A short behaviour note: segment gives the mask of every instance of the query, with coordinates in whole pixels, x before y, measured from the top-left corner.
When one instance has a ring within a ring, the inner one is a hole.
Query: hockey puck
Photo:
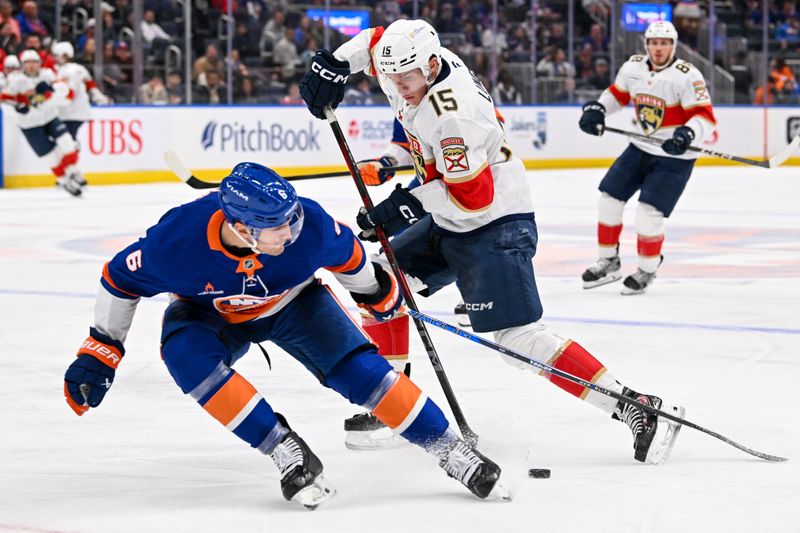
[[[529,477],[534,478],[550,478],[551,473],[551,469],[545,469],[531,468],[528,472]]]

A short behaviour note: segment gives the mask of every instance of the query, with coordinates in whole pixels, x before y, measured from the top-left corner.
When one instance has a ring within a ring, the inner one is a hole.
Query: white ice
[[[514,369],[489,350],[440,330],[429,329],[469,424],[481,435],[480,448],[502,466],[505,482],[516,494],[509,504],[481,502],[439,470],[434,459],[414,447],[380,452],[351,452],[343,446],[342,420],[359,410],[319,384],[299,364],[271,344],[272,372],[255,349],[236,366],[293,425],[322,459],[339,495],[327,506],[310,513],[281,499],[276,469],[269,460],[230,434],[176,387],[159,357],[158,336],[164,298],[141,302],[114,385],[101,406],[78,419],[62,398],[63,374],[92,323],[93,299],[103,263],[160,217],[170,207],[199,196],[183,184],[94,187],[80,200],[55,190],[0,190],[0,532],[170,532],[331,531],[375,533],[401,531],[800,532],[800,427],[796,397],[800,384],[800,169],[789,167],[771,171],[729,166],[697,169],[668,226],[664,264],[652,289],[644,296],[622,297],[619,284],[584,291],[578,276],[595,259],[596,187],[603,170],[531,172],[540,240],[535,265],[547,323],[592,351],[622,383],[687,407],[687,419],[754,449],[791,458],[783,464],[761,461],[705,434],[684,428],[668,464],[652,467],[634,462],[629,429],[529,372]],[[342,221],[352,222],[360,200],[349,178],[296,182],[300,193],[317,199]],[[413,378],[449,413],[447,405],[418,337],[412,330]],[[458,292],[452,287],[418,304],[422,311],[451,322]],[[629,204],[622,244],[623,271],[635,269],[634,207]],[[528,467],[552,468],[551,479],[527,479]],[[392,183],[372,191],[377,199],[389,193]]]

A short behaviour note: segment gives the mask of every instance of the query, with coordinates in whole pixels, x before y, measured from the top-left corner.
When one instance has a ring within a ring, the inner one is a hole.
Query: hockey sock
[[[271,407],[248,381],[235,371],[231,371],[206,394],[197,401],[210,414],[228,429],[251,446],[268,455],[280,441],[288,430],[280,423]]]
[[[623,388],[597,359],[577,343],[568,339],[561,348],[551,359],[548,364],[560,370],[609,390],[622,393]],[[580,398],[597,407],[609,413],[613,413],[617,400],[589,389],[581,385],[553,375],[545,373],[543,375],[558,387],[575,396]]]
[[[636,215],[637,243],[637,251],[639,258],[639,268],[645,272],[651,273],[655,273],[661,261],[661,252],[664,239],[665,225],[663,213],[653,206],[640,202],[637,209]]]
[[[606,258],[610,258],[617,255],[620,236],[623,227],[622,222],[625,203],[612,197],[606,193],[602,193],[598,202],[598,224],[597,235],[598,241],[599,257]]]
[[[370,315],[362,313],[362,327],[378,347],[378,353],[382,356],[399,372],[403,372],[408,362],[409,348],[409,315],[402,313],[390,321],[380,322],[376,320]]]

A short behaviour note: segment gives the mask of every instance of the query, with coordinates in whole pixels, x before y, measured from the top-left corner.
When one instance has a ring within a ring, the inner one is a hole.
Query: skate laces
[[[463,442],[458,442],[440,462],[440,466],[450,475],[466,485],[483,461],[472,449]]]
[[[644,285],[648,283],[651,279],[655,277],[655,273],[650,273],[644,271],[638,268],[631,276],[639,285]]]
[[[604,274],[610,270],[618,260],[618,255],[610,258],[601,257],[592,265],[588,269],[591,273],[596,274]]]
[[[617,416],[627,425],[628,425],[635,437],[642,432],[646,430],[647,423],[645,411],[639,407],[632,404],[624,404]],[[642,404],[650,405],[651,403],[648,396],[639,394],[636,398],[636,401]]]
[[[280,472],[281,478],[298,466],[302,466],[304,461],[304,453],[302,447],[293,439],[290,437],[277,446],[270,455]]]

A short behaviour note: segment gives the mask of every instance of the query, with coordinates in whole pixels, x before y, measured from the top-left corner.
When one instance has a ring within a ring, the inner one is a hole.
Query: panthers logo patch
[[[470,167],[467,156],[467,147],[463,145],[454,145],[452,144],[442,149],[442,152],[446,170],[448,172],[457,172],[468,171]]]
[[[636,118],[645,134],[650,135],[660,128],[664,118],[666,106],[663,99],[647,95],[640,94],[635,97]]]

